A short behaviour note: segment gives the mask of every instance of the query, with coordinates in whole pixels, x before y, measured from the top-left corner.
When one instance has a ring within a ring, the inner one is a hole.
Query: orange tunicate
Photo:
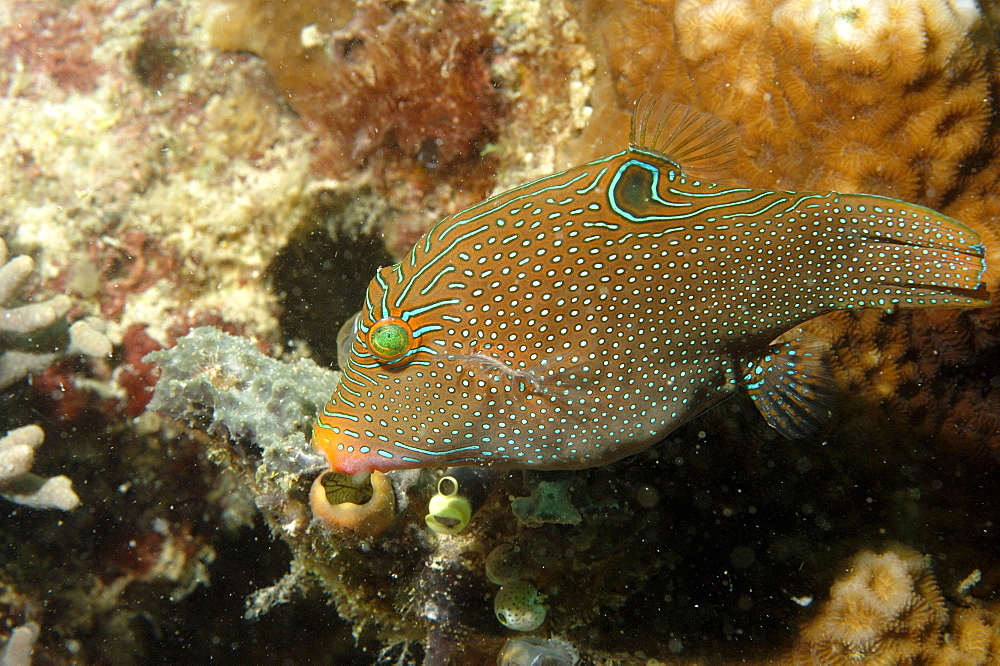
[[[353,534],[360,537],[373,537],[385,531],[392,523],[396,514],[395,494],[391,480],[384,473],[374,472],[369,476],[354,477],[350,475],[329,471],[320,475],[313,483],[310,494],[310,502],[315,517],[323,525],[337,532]]]

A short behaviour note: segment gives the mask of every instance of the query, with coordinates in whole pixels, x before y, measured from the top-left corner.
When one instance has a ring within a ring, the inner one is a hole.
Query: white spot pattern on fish
[[[782,334],[814,316],[837,309],[984,305],[984,251],[974,230],[922,206],[871,195],[769,191],[718,184],[704,178],[725,172],[736,144],[734,131],[716,118],[653,99],[637,106],[630,149],[503,193],[438,223],[416,244],[407,260],[379,271],[369,288],[364,309],[342,331],[342,380],[316,422],[313,441],[339,472],[462,464],[578,468],[606,463],[645,449],[744,384],[770,424],[789,437],[807,434],[818,426],[826,393],[820,348],[806,337]]]

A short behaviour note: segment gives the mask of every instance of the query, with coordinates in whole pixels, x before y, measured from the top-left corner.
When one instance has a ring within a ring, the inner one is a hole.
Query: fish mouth
[[[428,465],[417,464],[393,455],[371,442],[333,433],[319,422],[313,425],[312,443],[315,449],[325,455],[334,471],[351,475],[376,471],[385,472],[396,469],[406,469]]]

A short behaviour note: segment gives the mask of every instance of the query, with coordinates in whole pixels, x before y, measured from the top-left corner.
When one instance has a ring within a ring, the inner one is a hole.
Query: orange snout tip
[[[378,471],[383,472],[398,469],[408,469],[426,465],[415,464],[412,460],[405,460],[399,457],[391,457],[372,443],[337,434],[318,423],[313,426],[312,444],[316,450],[325,455],[333,471],[351,475]]]

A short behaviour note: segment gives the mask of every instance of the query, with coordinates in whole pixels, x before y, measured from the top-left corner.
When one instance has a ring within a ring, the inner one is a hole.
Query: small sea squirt
[[[396,514],[395,494],[392,482],[387,475],[374,471],[370,474],[349,475],[328,470],[314,480],[310,493],[310,501],[313,513],[319,523],[337,532],[353,534],[360,537],[373,537],[379,535],[391,526]]]
[[[648,96],[636,104],[628,149],[500,194],[436,224],[401,263],[381,269],[369,286],[363,310],[345,328],[341,350],[342,379],[314,425],[314,445],[343,473],[450,465],[575,469],[605,464],[644,449],[743,386],[771,425],[790,438],[814,432],[825,418],[828,395],[820,343],[794,328],[808,319],[840,308],[971,307],[986,305],[984,249],[975,230],[925,207],[874,195],[772,191],[726,185],[737,143],[735,130],[716,117]]]

